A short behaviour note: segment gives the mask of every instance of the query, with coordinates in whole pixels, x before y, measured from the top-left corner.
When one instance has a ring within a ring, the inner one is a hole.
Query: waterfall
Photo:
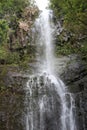
[[[35,74],[30,76],[28,82],[27,81],[26,96],[26,106],[27,110],[26,115],[26,130],[76,130],[75,119],[74,117],[75,105],[74,101],[73,96],[72,94],[68,92],[67,86],[61,81],[61,79],[56,76],[54,61],[55,62],[54,52],[53,43],[53,38],[54,26],[52,20],[52,11],[48,9],[47,8],[49,4],[49,0],[36,0],[36,3],[41,12],[38,18],[36,19],[35,24],[36,31],[37,35],[35,39],[35,43],[36,43],[39,49],[38,50],[38,54],[37,58],[41,63],[42,64],[38,65],[39,73]]]

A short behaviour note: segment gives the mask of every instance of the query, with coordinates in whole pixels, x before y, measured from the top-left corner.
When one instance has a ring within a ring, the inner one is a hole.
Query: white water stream
[[[35,0],[38,7],[41,11],[41,12],[38,18],[35,22],[35,27],[36,27],[38,31],[36,40],[36,44],[42,47],[42,55],[40,52],[40,54],[37,58],[41,61],[41,65],[38,67],[40,70],[40,74],[38,75],[31,76],[27,83],[26,103],[27,105],[26,125],[26,130],[76,130],[76,128],[74,116],[74,108],[75,110],[74,102],[72,94],[68,92],[67,88],[64,84],[60,79],[56,77],[55,72],[54,60],[55,58],[53,52],[53,38],[54,26],[52,22],[52,14],[51,10],[47,9],[49,2],[49,0]]]

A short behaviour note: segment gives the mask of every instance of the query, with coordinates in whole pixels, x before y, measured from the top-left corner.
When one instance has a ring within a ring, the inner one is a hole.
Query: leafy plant
[[[7,39],[8,35],[7,34],[9,33],[7,33],[9,29],[8,25],[6,21],[7,20],[2,19],[1,21],[0,19],[0,44],[7,42]]]

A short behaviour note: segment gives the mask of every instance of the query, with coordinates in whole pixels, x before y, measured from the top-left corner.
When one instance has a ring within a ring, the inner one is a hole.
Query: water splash
[[[26,100],[27,107],[26,126],[26,130],[76,130],[76,128],[74,116],[74,111],[75,107],[73,98],[72,94],[68,92],[67,88],[64,84],[60,79],[56,77],[55,72],[54,59],[55,59],[53,51],[53,34],[54,30],[53,28],[54,26],[52,20],[52,11],[47,9],[49,2],[48,0],[36,0],[36,3],[38,7],[41,11],[40,15],[37,20],[36,18],[35,25],[35,27],[38,33],[37,32],[37,37],[35,41],[39,49],[39,54],[37,58],[39,59],[41,63],[38,67],[40,71],[40,74],[32,76],[30,78],[27,83],[27,87]]]

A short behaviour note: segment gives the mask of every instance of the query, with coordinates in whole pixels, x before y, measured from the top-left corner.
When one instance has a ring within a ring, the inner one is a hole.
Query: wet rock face
[[[86,130],[87,128],[87,73],[86,64],[78,58],[79,59],[73,60],[75,61],[70,61],[70,62],[67,66],[66,68],[62,73],[60,77],[61,77],[61,78],[65,83],[68,87],[68,88],[70,91],[70,92],[74,93],[75,100],[76,106],[76,113],[77,125],[77,129],[80,130]]]
[[[15,93],[9,92],[9,91],[4,94],[1,94],[0,97],[0,129],[3,130],[14,130],[16,129],[23,130],[24,125],[22,124],[24,124],[23,121],[24,123],[23,118],[24,108],[23,104],[24,104],[23,102],[24,98],[23,100],[23,95]]]
[[[4,84],[6,88],[4,91],[0,92],[0,130],[25,130],[27,126],[27,124],[28,122],[30,126],[30,130],[32,130],[32,122],[34,125],[34,130],[44,130],[42,129],[49,130],[59,130],[60,126],[60,110],[61,112],[60,104],[60,100],[54,89],[54,84],[52,84],[48,78],[46,79],[47,81],[45,84],[43,76],[42,76],[39,77],[39,82],[37,77],[35,77],[32,79],[30,79],[29,84],[32,88],[32,96],[29,88],[26,88],[27,82],[29,79],[30,78],[25,75],[22,75],[18,73],[14,73],[10,72],[5,76],[4,80]],[[29,117],[27,121],[27,115],[29,116],[30,113],[30,119]],[[33,122],[32,120],[33,117]],[[32,114],[33,112],[33,116]]]
[[[27,78],[22,76],[21,74],[19,77],[19,74],[13,75],[10,74],[12,73],[7,73],[9,74],[6,74],[3,80],[4,82],[5,89],[0,91],[0,130],[24,130],[25,126],[25,118],[24,120],[25,116],[24,117],[25,113],[25,108],[24,104],[25,96],[25,89],[24,84],[26,83],[27,79]],[[1,84],[1,80],[0,82]]]
[[[87,128],[87,90],[86,90],[82,92],[77,94],[75,99],[76,101],[76,109],[77,117],[77,121],[78,129],[81,130],[86,130]]]
[[[25,100],[26,98],[26,94],[25,85],[29,78],[25,75],[17,73],[10,72],[5,76],[3,76],[3,78],[4,84],[6,89],[4,91],[0,91],[0,130],[24,130],[26,129],[26,125],[25,127],[27,121],[26,116],[28,114],[27,109],[29,108],[30,100],[31,98],[28,97],[28,104]],[[70,92],[74,93],[75,100],[76,106],[76,112],[77,126],[77,130],[86,130],[87,128],[87,73],[85,65],[82,61],[75,59],[77,60],[70,61],[66,68],[61,74],[60,76],[61,78],[68,87],[70,91]],[[39,130],[40,128],[40,109],[38,106],[38,99],[42,99],[43,95],[44,97],[44,103],[47,105],[49,101],[49,110],[51,111],[46,110],[46,107],[45,108],[46,111],[43,112],[43,121],[45,125],[45,130],[59,130],[60,128],[60,110],[61,112],[60,104],[58,100],[58,97],[55,96],[56,93],[55,92],[52,88],[53,88],[53,84],[50,84],[50,82],[49,78],[48,81],[49,85],[46,86],[48,86],[46,90],[45,88],[47,87],[44,85],[43,79],[43,75],[42,77],[41,75],[39,83],[41,87],[41,89],[42,90],[38,91],[39,87],[38,85],[39,84],[33,85],[37,87],[33,87],[32,91],[33,91],[33,115],[35,127],[34,130]],[[37,78],[36,77],[33,79],[35,83],[37,82]],[[53,100],[53,102],[54,104],[52,109],[51,105]],[[29,96],[30,91],[28,91],[28,96]],[[48,101],[46,102],[45,103],[45,98]],[[0,81],[0,86],[1,84],[1,79]],[[50,86],[50,90],[49,88]],[[26,109],[25,107],[26,105]]]

